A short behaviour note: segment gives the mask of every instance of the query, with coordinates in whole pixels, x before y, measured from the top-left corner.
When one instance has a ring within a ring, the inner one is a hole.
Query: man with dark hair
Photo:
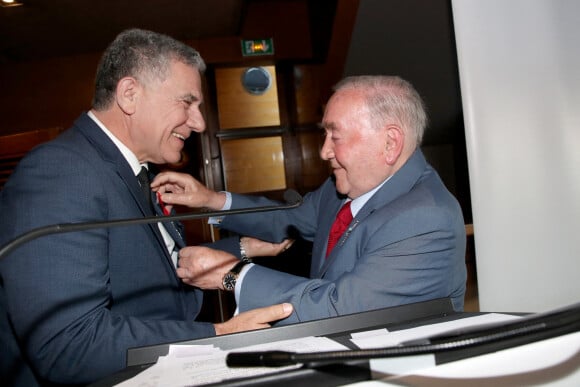
[[[2,340],[15,348],[15,336],[25,362],[17,364],[2,351],[2,367],[4,381],[14,385],[20,382],[15,374],[28,364],[37,381],[73,384],[90,383],[125,367],[127,348],[187,340],[269,326],[269,322],[284,318],[291,313],[291,304],[275,305],[241,314],[222,324],[195,322],[202,300],[202,291],[184,284],[176,274],[178,250],[186,245],[179,234],[179,224],[165,223],[99,229],[41,237],[21,246],[0,261],[1,288],[0,296],[1,312],[7,314],[10,328],[0,332]],[[193,132],[201,133],[206,127],[199,107],[203,100],[201,78],[205,65],[196,50],[165,35],[137,29],[122,32],[105,51],[97,71],[93,110],[79,117],[72,127],[56,139],[34,149],[19,164],[1,193],[0,245],[32,229],[46,225],[75,222],[87,222],[153,216],[158,206],[148,189],[147,175],[148,163],[165,164],[179,161],[184,142]]]

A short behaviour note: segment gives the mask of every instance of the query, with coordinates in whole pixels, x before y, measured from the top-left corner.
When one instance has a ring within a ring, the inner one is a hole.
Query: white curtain
[[[580,302],[580,0],[452,0],[452,5],[465,124],[475,236],[476,260],[481,311],[538,312]]]

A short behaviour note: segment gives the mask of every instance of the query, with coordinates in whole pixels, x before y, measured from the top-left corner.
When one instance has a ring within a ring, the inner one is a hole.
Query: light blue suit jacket
[[[187,340],[216,334],[212,324],[193,322],[201,307],[202,292],[181,283],[179,279],[156,224],[100,229],[41,237],[17,248],[0,262],[0,273],[3,284],[0,295],[0,304],[7,309],[11,326],[19,340],[22,349],[37,376],[61,383],[89,383],[125,367],[127,348]],[[132,170],[117,148],[97,125],[86,115],[82,115],[71,128],[58,138],[31,151],[20,163],[1,193],[0,208],[0,245],[29,230],[45,225],[74,222],[101,221],[152,215]],[[3,331],[2,340],[10,340],[9,332]]]
[[[418,149],[401,169],[388,180],[363,206],[328,258],[325,254],[329,231],[344,198],[337,194],[333,180],[329,179],[317,190],[306,195],[302,206],[295,209],[246,215],[227,216],[222,220],[221,227],[243,235],[250,235],[263,239],[277,242],[297,232],[305,239],[313,242],[310,278],[303,278],[256,265],[247,272],[241,287],[239,307],[241,311],[282,302],[291,302],[296,311],[281,323],[290,323],[318,319],[450,296],[455,310],[462,311],[466,281],[465,252],[466,239],[464,221],[460,207],[456,200],[448,191],[433,168],[427,162]],[[271,204],[266,198],[232,194],[232,209]]]

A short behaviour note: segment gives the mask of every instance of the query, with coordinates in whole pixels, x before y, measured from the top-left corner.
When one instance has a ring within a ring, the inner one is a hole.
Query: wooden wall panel
[[[275,66],[263,66],[270,74],[272,78],[272,85],[263,95],[253,95],[244,90],[241,81],[243,72],[249,67],[225,68],[216,69],[215,73],[216,83],[219,124],[221,130],[228,129],[261,127],[268,126],[280,126],[280,116],[278,100],[278,92],[276,82]]]
[[[16,166],[24,155],[36,146],[52,139],[62,132],[62,128],[52,128],[42,129],[8,135],[4,136],[0,136],[0,190],[1,190]]]
[[[237,193],[245,193],[281,190],[286,188],[283,149],[281,136],[268,137],[241,139],[221,140],[222,158],[226,190]]]
[[[297,124],[307,124],[318,123],[321,121],[323,113],[323,106],[326,101],[322,101],[320,89],[320,75],[323,68],[319,65],[298,65],[294,67],[295,87],[296,109]]]
[[[298,135],[300,143],[301,168],[301,185],[303,189],[307,191],[316,189],[318,187],[330,176],[331,172],[328,162],[321,159],[320,156],[320,150],[322,147],[324,140],[323,131],[309,131],[307,132],[300,132]]]
[[[71,57],[53,58],[41,61],[16,63],[12,65],[0,63],[0,134],[4,135],[35,130],[39,128],[56,127],[68,128],[80,114],[90,108],[94,85],[95,72],[99,58],[99,54],[90,54]]]

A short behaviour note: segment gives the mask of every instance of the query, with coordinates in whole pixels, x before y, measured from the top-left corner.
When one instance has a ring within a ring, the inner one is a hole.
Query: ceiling
[[[276,42],[276,60],[307,61],[325,64],[325,77],[332,81],[346,75],[369,74],[396,74],[412,82],[426,101],[430,118],[430,127],[425,136],[424,145],[454,143],[463,147],[463,122],[450,0],[150,0],[19,0],[26,4],[19,7],[0,7],[0,71],[4,72],[13,63],[23,62],[21,68],[28,68],[27,61],[102,52],[118,33],[127,28],[138,27],[165,33],[183,41],[193,41],[196,48],[203,50],[204,58],[214,58],[214,64],[226,63],[236,57],[228,54],[226,41],[233,42],[242,37],[263,36],[272,31]],[[208,53],[217,47],[223,50],[212,56]],[[236,47],[236,55],[241,56],[238,46],[227,47]],[[322,87],[330,92],[330,84]],[[288,49],[283,57],[281,48]],[[0,84],[0,95],[5,89]]]
[[[103,50],[121,30],[132,27],[140,27],[165,33],[181,40],[201,39],[211,37],[225,37],[238,35],[246,7],[250,0],[65,0],[21,0],[25,5],[18,7],[0,7],[0,63],[40,59],[55,56],[72,55]]]
[[[21,0],[25,5],[18,7],[0,7],[0,65],[56,57],[102,52],[119,32],[129,27],[139,27],[165,33],[183,41],[207,41],[214,44],[212,39],[237,37],[265,30],[276,30],[281,33],[275,37],[280,46],[299,46],[297,35],[301,29],[307,29],[313,49],[311,59],[336,63],[336,55],[327,61],[326,55],[329,43],[334,38],[333,19],[344,19],[344,9],[341,17],[334,15],[338,4],[357,4],[356,21],[347,34],[352,46],[334,42],[334,47],[345,46],[344,71],[336,76],[376,73],[398,74],[411,81],[427,100],[430,112],[432,127],[426,140],[450,136],[447,127],[457,127],[461,120],[459,88],[449,0],[340,0],[48,0]],[[305,13],[291,13],[295,8],[306,9]]]

